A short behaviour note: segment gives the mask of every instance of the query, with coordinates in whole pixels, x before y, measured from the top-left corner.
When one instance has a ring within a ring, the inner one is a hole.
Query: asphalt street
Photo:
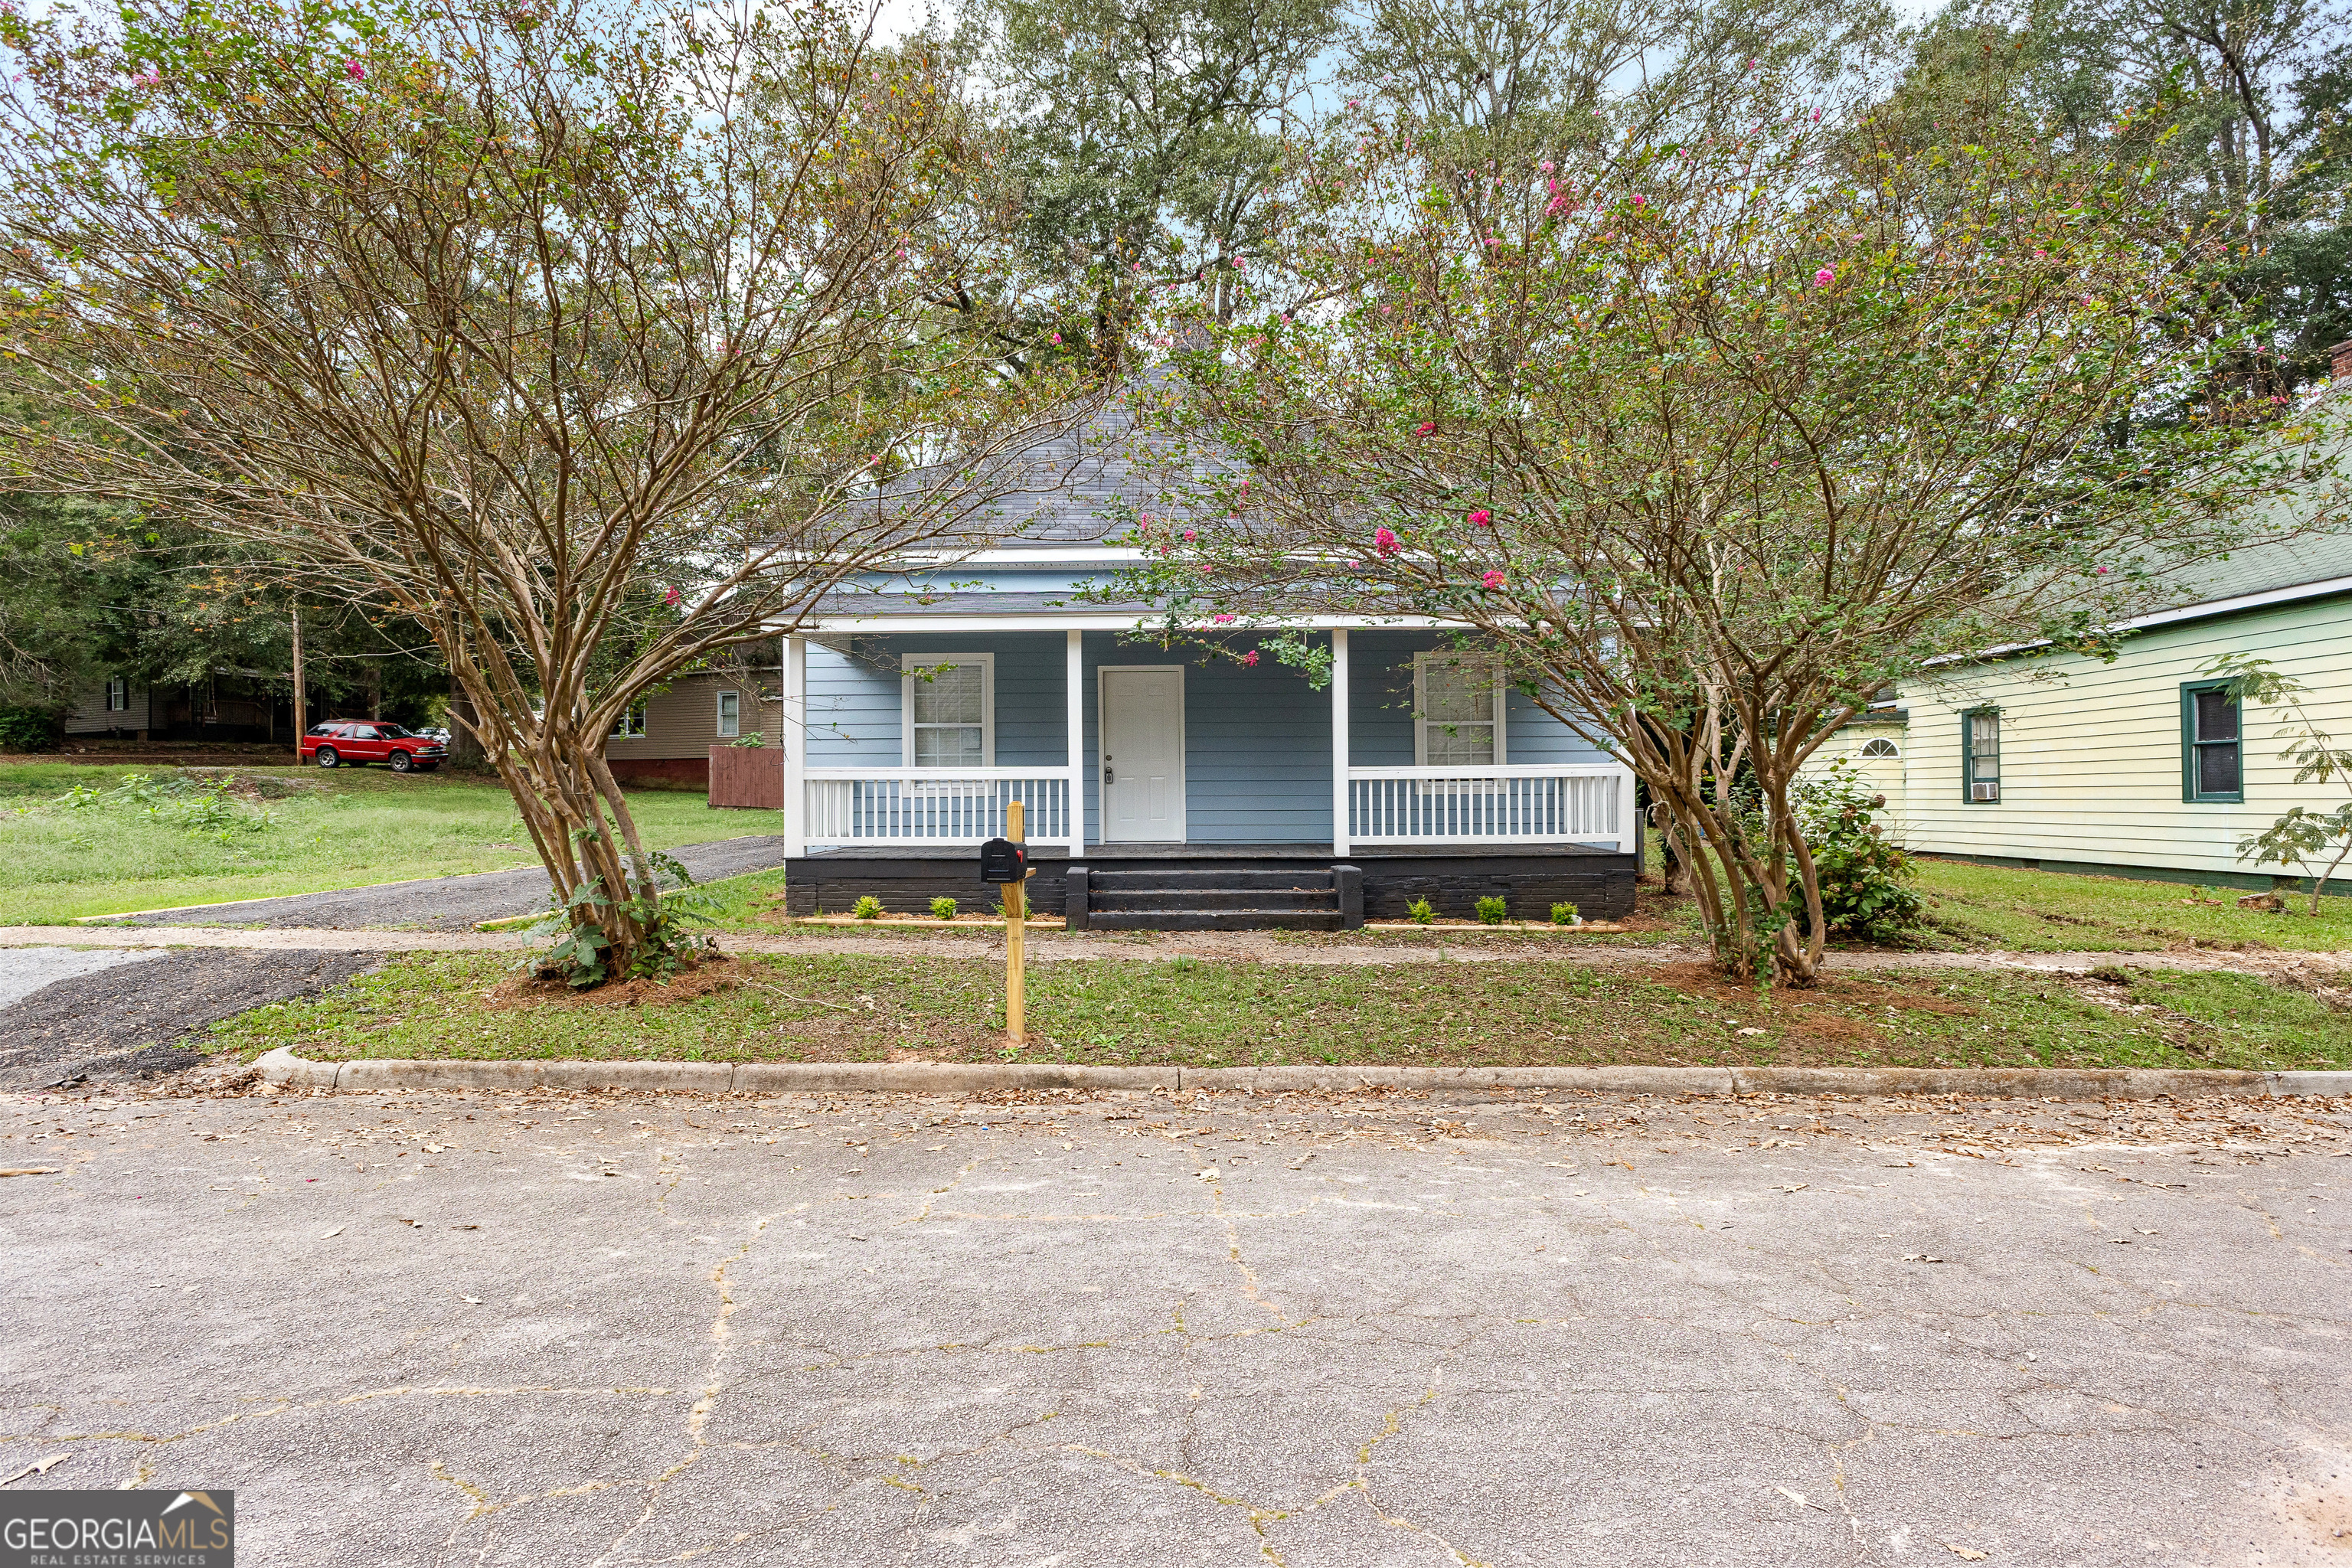
[[[193,907],[128,917],[116,923],[137,925],[224,925],[326,929],[373,928],[449,931],[469,930],[479,921],[530,913],[545,905],[551,886],[544,870],[535,867],[518,870],[456,876],[226,904]],[[677,847],[670,852],[699,881],[778,868],[786,862],[781,836],[751,836]]]
[[[0,1098],[0,1209],[11,1321],[0,1380],[0,1477],[61,1454],[37,1486],[235,1489],[244,1564],[2280,1564],[2352,1561],[2352,1362],[2347,1348],[2352,1104],[2304,1101],[2061,1102],[1748,1099],[1045,1096],[985,1105],[922,1098],[732,1100],[625,1095],[145,1098]]]

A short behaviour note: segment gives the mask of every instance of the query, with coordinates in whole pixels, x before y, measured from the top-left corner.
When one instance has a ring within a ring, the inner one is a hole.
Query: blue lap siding
[[[1328,692],[1313,689],[1303,674],[1265,657],[1255,668],[1125,640],[1116,632],[1085,634],[1083,700],[1088,836],[1100,834],[1098,669],[1101,666],[1184,666],[1187,841],[1198,843],[1313,843],[1331,837],[1331,707]],[[1059,768],[1066,764],[1065,636],[1057,631],[864,636],[809,650],[808,682],[811,766],[902,766],[900,656],[980,652],[994,655],[995,765]],[[1359,766],[1411,765],[1413,761],[1413,652],[1449,645],[1435,632],[1359,631],[1351,635],[1350,758]],[[1606,756],[1514,691],[1505,716],[1507,763],[1600,762]],[[1238,654],[1252,645],[1241,638],[1229,646]]]

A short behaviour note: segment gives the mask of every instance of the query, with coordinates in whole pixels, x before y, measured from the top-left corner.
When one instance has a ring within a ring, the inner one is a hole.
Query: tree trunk
[[[613,977],[627,973],[642,954],[657,917],[652,868],[629,813],[602,758],[602,743],[551,721],[520,746],[504,748],[494,760],[550,876],[556,904],[567,912],[572,950],[560,942],[553,958],[560,968],[587,970],[600,965]]]
[[[486,753],[476,726],[476,708],[453,669],[450,679],[446,711],[450,734],[448,745],[450,763],[454,768],[477,769],[485,765]]]

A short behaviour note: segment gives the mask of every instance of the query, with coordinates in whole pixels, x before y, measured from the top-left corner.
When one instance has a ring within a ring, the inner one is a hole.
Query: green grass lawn
[[[1506,1064],[2006,1065],[2296,1068],[2352,1066],[2352,1022],[2306,995],[2240,975],[2132,971],[2127,985],[2046,975],[1880,973],[1840,977],[1818,992],[1760,996],[1724,987],[1697,964],[1625,973],[1538,960],[1463,970],[1424,963],[1340,970],[1200,960],[1109,960],[1036,965],[1029,974],[1030,1059],[1113,1064],[1241,1065],[1256,1063]],[[288,1044],[312,1057],[749,1060],[997,1059],[1000,1050],[1002,966],[982,959],[842,955],[736,960],[730,987],[695,994],[709,974],[667,990],[642,984],[579,998],[524,985],[509,958],[465,954],[410,956],[313,999],[269,1006],[215,1027],[212,1047],[245,1056]]]
[[[2021,951],[2131,951],[2179,946],[2267,947],[2301,951],[2352,949],[2352,898],[2323,898],[2316,919],[2306,913],[2307,897],[2289,897],[2287,913],[2273,914],[2236,907],[2244,889],[2205,888],[2181,883],[1986,867],[1953,861],[1921,860],[1919,883],[1942,946]]]
[[[509,795],[499,784],[447,773],[400,776],[384,770],[236,769],[241,785],[225,800],[168,795],[142,800],[118,787],[132,774],[175,779],[173,769],[34,763],[0,765],[0,921],[50,924],[87,915],[266,897],[535,864]],[[631,810],[650,846],[664,847],[769,831],[770,814],[711,811],[696,792],[631,791]],[[89,793],[78,805],[68,798],[77,790]]]

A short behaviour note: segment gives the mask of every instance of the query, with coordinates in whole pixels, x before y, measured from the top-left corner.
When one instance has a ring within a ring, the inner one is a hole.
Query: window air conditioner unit
[[[1994,782],[1976,782],[1971,784],[1971,802],[1985,803],[1997,802],[1999,798],[1999,784]]]

